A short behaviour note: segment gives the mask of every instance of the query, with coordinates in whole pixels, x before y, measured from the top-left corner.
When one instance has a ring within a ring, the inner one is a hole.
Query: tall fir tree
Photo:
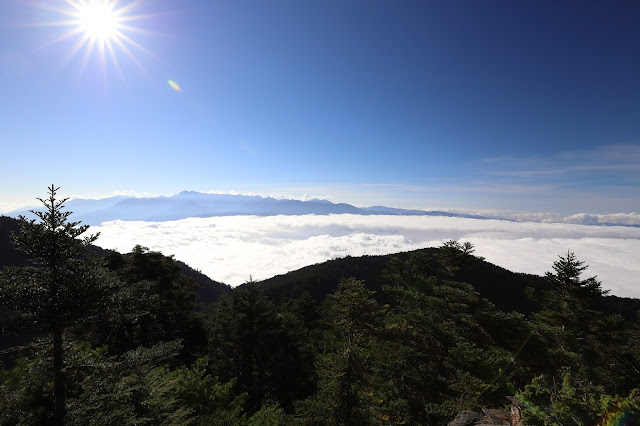
[[[365,289],[363,281],[351,278],[340,281],[336,293],[327,296],[328,314],[331,324],[327,346],[327,353],[320,359],[318,393],[297,404],[298,417],[302,424],[315,425],[323,424],[346,425],[358,425],[379,424],[387,422],[390,416],[386,413],[381,396],[381,389],[377,381],[376,373],[380,355],[377,336],[384,331],[384,318],[389,306],[380,304],[371,296],[376,292]]]
[[[63,211],[64,204],[68,199],[56,199],[58,188],[52,185],[47,198],[38,198],[44,206],[44,211],[31,211],[40,221],[19,216],[20,228],[13,236],[14,243],[29,259],[33,266],[5,268],[0,275],[0,304],[16,312],[24,325],[39,328],[49,333],[52,337],[53,412],[48,424],[64,424],[66,409],[64,354],[64,337],[66,329],[96,314],[106,299],[105,295],[118,281],[104,268],[89,260],[81,258],[90,244],[97,240],[98,234],[81,237],[90,227],[68,220],[71,213]]]
[[[594,334],[597,330],[601,314],[594,310],[596,303],[608,292],[601,288],[601,284],[595,276],[583,279],[582,274],[589,267],[579,260],[574,253],[568,251],[566,257],[560,255],[558,260],[553,263],[553,271],[548,272],[544,275],[551,285],[551,290],[544,293],[542,300],[542,309],[535,317],[535,328],[539,337],[547,341],[547,345],[551,348],[547,359],[557,365],[578,367],[583,364],[583,357],[588,354],[589,348],[588,344],[590,336]]]

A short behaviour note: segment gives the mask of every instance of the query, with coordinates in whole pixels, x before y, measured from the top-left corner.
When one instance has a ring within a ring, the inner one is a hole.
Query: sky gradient
[[[4,88],[0,104],[2,152],[0,212],[30,204],[53,182],[66,194],[91,197],[125,193],[167,195],[186,190],[322,196],[357,205],[384,205],[409,208],[469,208],[561,213],[627,213],[640,210],[640,29],[640,2],[539,1],[305,1],[121,0],[115,4],[128,19],[122,43],[132,55],[116,44],[103,61],[98,48],[73,50],[82,34],[63,38],[75,25],[62,25],[73,6],[67,1],[4,0],[0,26],[0,72]]]

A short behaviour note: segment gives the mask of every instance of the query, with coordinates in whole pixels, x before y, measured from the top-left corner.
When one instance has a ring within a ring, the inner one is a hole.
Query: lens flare
[[[487,385],[485,387],[479,395],[474,398],[466,405],[465,410],[470,408],[475,402],[479,400],[481,396],[491,388],[503,375],[515,361],[523,350],[531,338],[533,334],[532,330],[526,337],[523,341],[519,348],[512,358],[505,367],[500,370],[495,378]]]
[[[635,417],[631,411],[619,410],[615,410],[608,413],[604,417],[601,424],[604,426],[625,426],[627,425],[638,424],[634,422],[637,421],[637,417]]]
[[[171,88],[178,92],[182,93],[183,91],[181,87],[174,81],[172,80],[168,80],[168,83]]]

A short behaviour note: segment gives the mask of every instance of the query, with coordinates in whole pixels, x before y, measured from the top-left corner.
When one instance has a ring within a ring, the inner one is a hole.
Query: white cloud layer
[[[619,296],[640,298],[640,261],[640,228],[609,226],[591,226],[563,223],[540,223],[443,217],[334,215],[322,216],[307,215],[266,217],[246,216],[195,218],[166,222],[139,222],[113,221],[91,228],[92,232],[100,231],[99,246],[128,253],[137,243],[181,260],[212,278],[235,286],[252,278],[259,280],[338,257],[386,254],[439,245],[446,240],[469,241],[475,245],[477,254],[485,257],[488,261],[513,271],[540,274],[550,269],[557,256],[570,250],[589,265],[588,276],[597,275],[606,289]]]
[[[590,225],[609,225],[640,226],[640,213],[635,212],[625,213],[598,214],[588,213],[579,213],[565,216],[555,213],[522,212],[502,210],[478,209],[465,209],[445,208],[439,209],[435,208],[432,210],[438,210],[497,219],[503,219],[524,222],[561,223],[566,223]]]

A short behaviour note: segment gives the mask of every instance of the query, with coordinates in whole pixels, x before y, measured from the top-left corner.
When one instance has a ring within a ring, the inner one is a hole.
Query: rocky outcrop
[[[522,418],[522,409],[524,408],[524,404],[515,396],[507,396],[507,398],[511,404],[510,415],[511,413],[511,425],[516,426],[521,426]]]
[[[511,405],[510,410],[506,411],[501,409],[482,408],[480,412],[469,410],[461,411],[447,426],[473,426],[494,425],[521,426],[521,412],[523,405],[519,399],[510,395],[508,398]]]

